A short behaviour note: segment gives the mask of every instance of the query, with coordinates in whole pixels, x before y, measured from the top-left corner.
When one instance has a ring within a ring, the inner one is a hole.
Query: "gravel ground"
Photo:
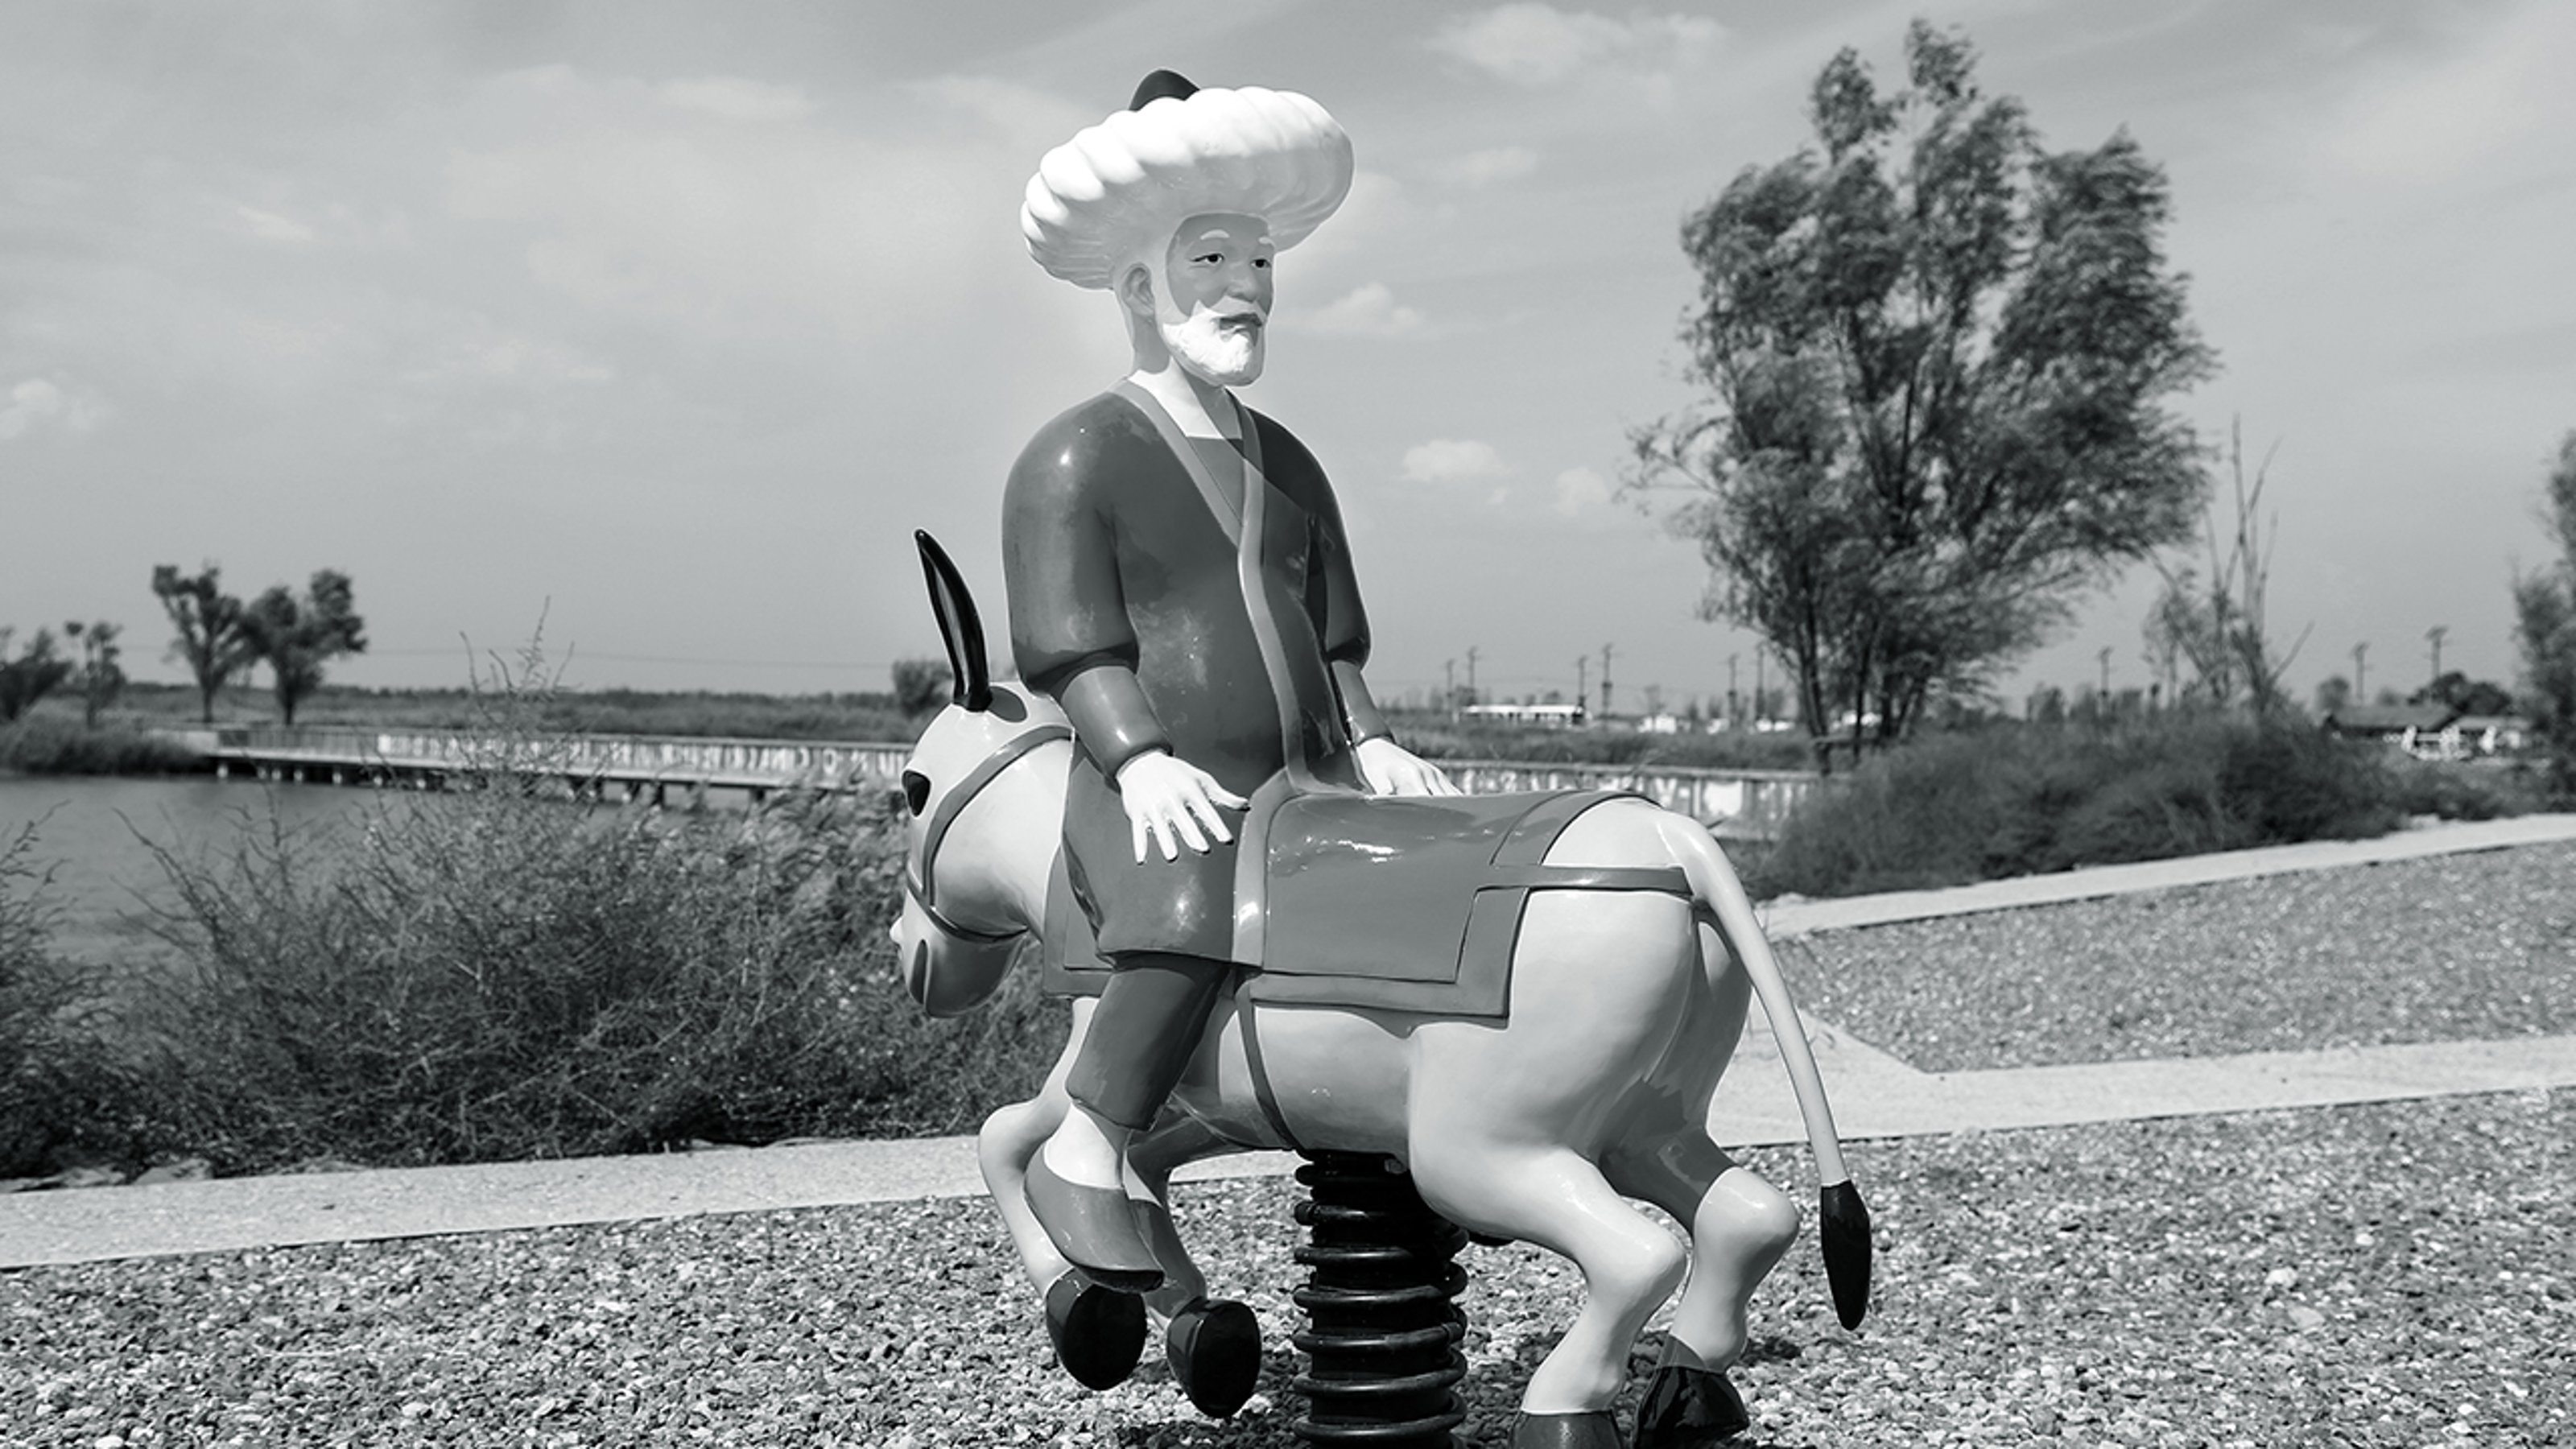
[[[1755,1347],[1740,1371],[1762,1445],[2544,1445],[2576,1442],[2576,1218],[2568,1203],[2576,1093],[2553,1092],[1860,1144],[1854,1161],[1879,1223],[1879,1295],[1858,1336],[1834,1325],[1810,1235],[1756,1299]],[[1275,1348],[1260,1398],[1222,1426],[1195,1417],[1159,1366],[1108,1395],[1085,1394],[1050,1368],[1032,1294],[1016,1277],[990,1206],[970,1199],[24,1270],[0,1275],[0,1438],[13,1445],[482,1445],[1219,1446],[1288,1445],[1292,1183],[1268,1179],[1185,1192],[1184,1224],[1221,1288],[1252,1301]],[[1503,1445],[1515,1397],[1568,1315],[1574,1275],[1547,1255],[1517,1247],[1470,1250],[1470,1445]],[[1763,1150],[1748,1160],[1809,1201],[1813,1182],[1802,1154]]]
[[[1780,954],[1804,1008],[1924,1070],[1937,1071],[2340,1046],[2576,1033],[2576,844],[2558,844],[2281,876],[2098,900],[1821,934],[1781,943]]]

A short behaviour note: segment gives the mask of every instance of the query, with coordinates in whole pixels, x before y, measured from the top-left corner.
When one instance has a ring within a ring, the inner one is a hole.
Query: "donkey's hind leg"
[[[1621,1153],[1606,1164],[1609,1178],[1622,1192],[1650,1201],[1689,1227],[1692,1239],[1691,1274],[1639,1417],[1636,1449],[1680,1449],[1710,1444],[1749,1427],[1742,1401],[1722,1372],[1740,1357],[1749,1338],[1748,1307],[1752,1291],[1780,1259],[1797,1233],[1798,1214],[1786,1196],[1754,1172],[1735,1163],[1694,1125],[1647,1150]]]
[[[1436,1210],[1471,1230],[1537,1244],[1572,1260],[1584,1274],[1585,1302],[1563,1338],[1533,1373],[1523,1397],[1521,1438],[1528,1442],[1605,1443],[1611,1405],[1625,1380],[1627,1354],[1648,1317],[1669,1297],[1684,1273],[1685,1254],[1671,1234],[1620,1196],[1592,1163],[1570,1148],[1497,1143],[1459,1134],[1416,1134],[1411,1169],[1424,1199]],[[1565,1421],[1533,1438],[1531,1420]]]

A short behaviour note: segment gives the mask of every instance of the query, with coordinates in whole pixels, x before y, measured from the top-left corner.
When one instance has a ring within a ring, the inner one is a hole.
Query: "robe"
[[[1246,798],[1283,770],[1299,788],[1362,791],[1354,743],[1387,731],[1356,681],[1370,644],[1338,505],[1314,457],[1278,423],[1244,408],[1248,443],[1185,439],[1151,395],[1128,383],[1062,414],[1039,432],[1013,467],[1005,493],[1003,547],[1013,653],[1022,679],[1064,706],[1077,734],[1062,833],[1068,877],[1106,957],[1144,950],[1234,960],[1235,848],[1226,842],[1166,862],[1153,844],[1140,864],[1114,776],[1133,755],[1160,746]]]

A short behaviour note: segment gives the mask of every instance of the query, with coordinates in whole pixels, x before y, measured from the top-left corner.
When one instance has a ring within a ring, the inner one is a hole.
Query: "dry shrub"
[[[2395,828],[2413,812],[2479,818],[2510,808],[2495,793],[2468,787],[2433,788],[2393,764],[2383,747],[2333,738],[2295,721],[2188,715],[2109,733],[2005,726],[1929,737],[1871,759],[1801,807],[1761,866],[1758,890],[1821,896],[1943,886],[1999,877],[2314,839],[2370,837]]]

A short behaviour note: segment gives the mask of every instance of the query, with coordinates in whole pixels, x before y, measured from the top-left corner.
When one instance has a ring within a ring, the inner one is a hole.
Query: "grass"
[[[203,770],[204,762],[192,752],[127,724],[110,724],[91,730],[76,718],[52,713],[31,713],[0,729],[0,771],[63,775],[136,775],[189,773]]]
[[[657,692],[609,688],[593,690],[551,689],[528,701],[531,725],[556,732],[860,741],[907,741],[917,736],[920,720],[903,714],[889,693],[835,693],[787,696],[739,692]],[[371,689],[327,683],[298,707],[297,721],[302,725],[443,728],[474,728],[482,720],[476,689]],[[200,728],[200,700],[192,686],[136,684],[128,686],[114,717],[136,728]],[[266,724],[278,721],[273,700],[265,689],[235,685],[218,693],[217,724]],[[38,710],[62,710],[63,700],[40,703]]]
[[[0,994],[0,1043],[13,1097],[58,1108],[0,1141],[0,1176],[29,1176],[96,1161],[133,1168],[160,1156],[203,1155],[222,1173],[269,1170],[317,1159],[404,1166],[654,1150],[701,1140],[754,1143],[796,1136],[910,1135],[962,1130],[1042,1076],[1064,1038],[1064,1011],[1040,999],[1032,969],[971,1023],[927,1022],[899,986],[886,933],[900,900],[900,820],[889,798],[790,791],[747,813],[614,808],[567,798],[545,689],[515,687],[477,699],[489,753],[448,792],[381,796],[345,824],[300,828],[250,815],[227,850],[188,855],[155,846],[174,900],[154,920],[166,958],[123,969],[150,973],[153,989],[120,993],[116,1012],[77,1006],[43,948],[48,911],[22,841],[9,857],[0,936],[12,988]]]
[[[1916,888],[2314,839],[2366,838],[2389,832],[2413,814],[2480,819],[2518,808],[2514,794],[2458,772],[2401,762],[2383,747],[2329,737],[2303,724],[2187,715],[2109,732],[1999,726],[1929,736],[1869,760],[1803,807],[1761,862],[1755,887],[1761,894],[1843,895]]]
[[[899,986],[886,933],[900,901],[901,827],[891,800],[786,791],[752,812],[690,814],[567,799],[548,690],[518,685],[471,700],[491,752],[454,791],[382,796],[343,825],[300,829],[250,816],[228,850],[161,857],[174,902],[156,921],[165,952],[152,989],[103,998],[48,951],[49,908],[22,838],[0,861],[0,1177],[197,1154],[224,1172],[267,1171],[319,1158],[388,1165],[538,1158],[808,1136],[891,1136],[960,1131],[1039,1081],[1063,1042],[1065,1011],[1038,996],[1034,970],[1018,972],[994,1004],[962,1022],[926,1021]],[[1909,887],[2286,840],[2378,834],[2413,814],[2496,814],[2514,802],[2475,776],[2408,764],[2301,729],[2199,718],[2115,735],[2008,729],[1929,737],[1838,780],[1749,871],[1758,892],[1820,894]]]
[[[55,913],[44,876],[31,863],[37,836],[31,828],[0,846],[0,1178],[35,1175],[67,1160],[121,1155],[132,1146],[126,1137],[139,1095],[134,1076],[106,1045],[98,1017],[100,1009],[99,977],[54,955],[50,946]]]

